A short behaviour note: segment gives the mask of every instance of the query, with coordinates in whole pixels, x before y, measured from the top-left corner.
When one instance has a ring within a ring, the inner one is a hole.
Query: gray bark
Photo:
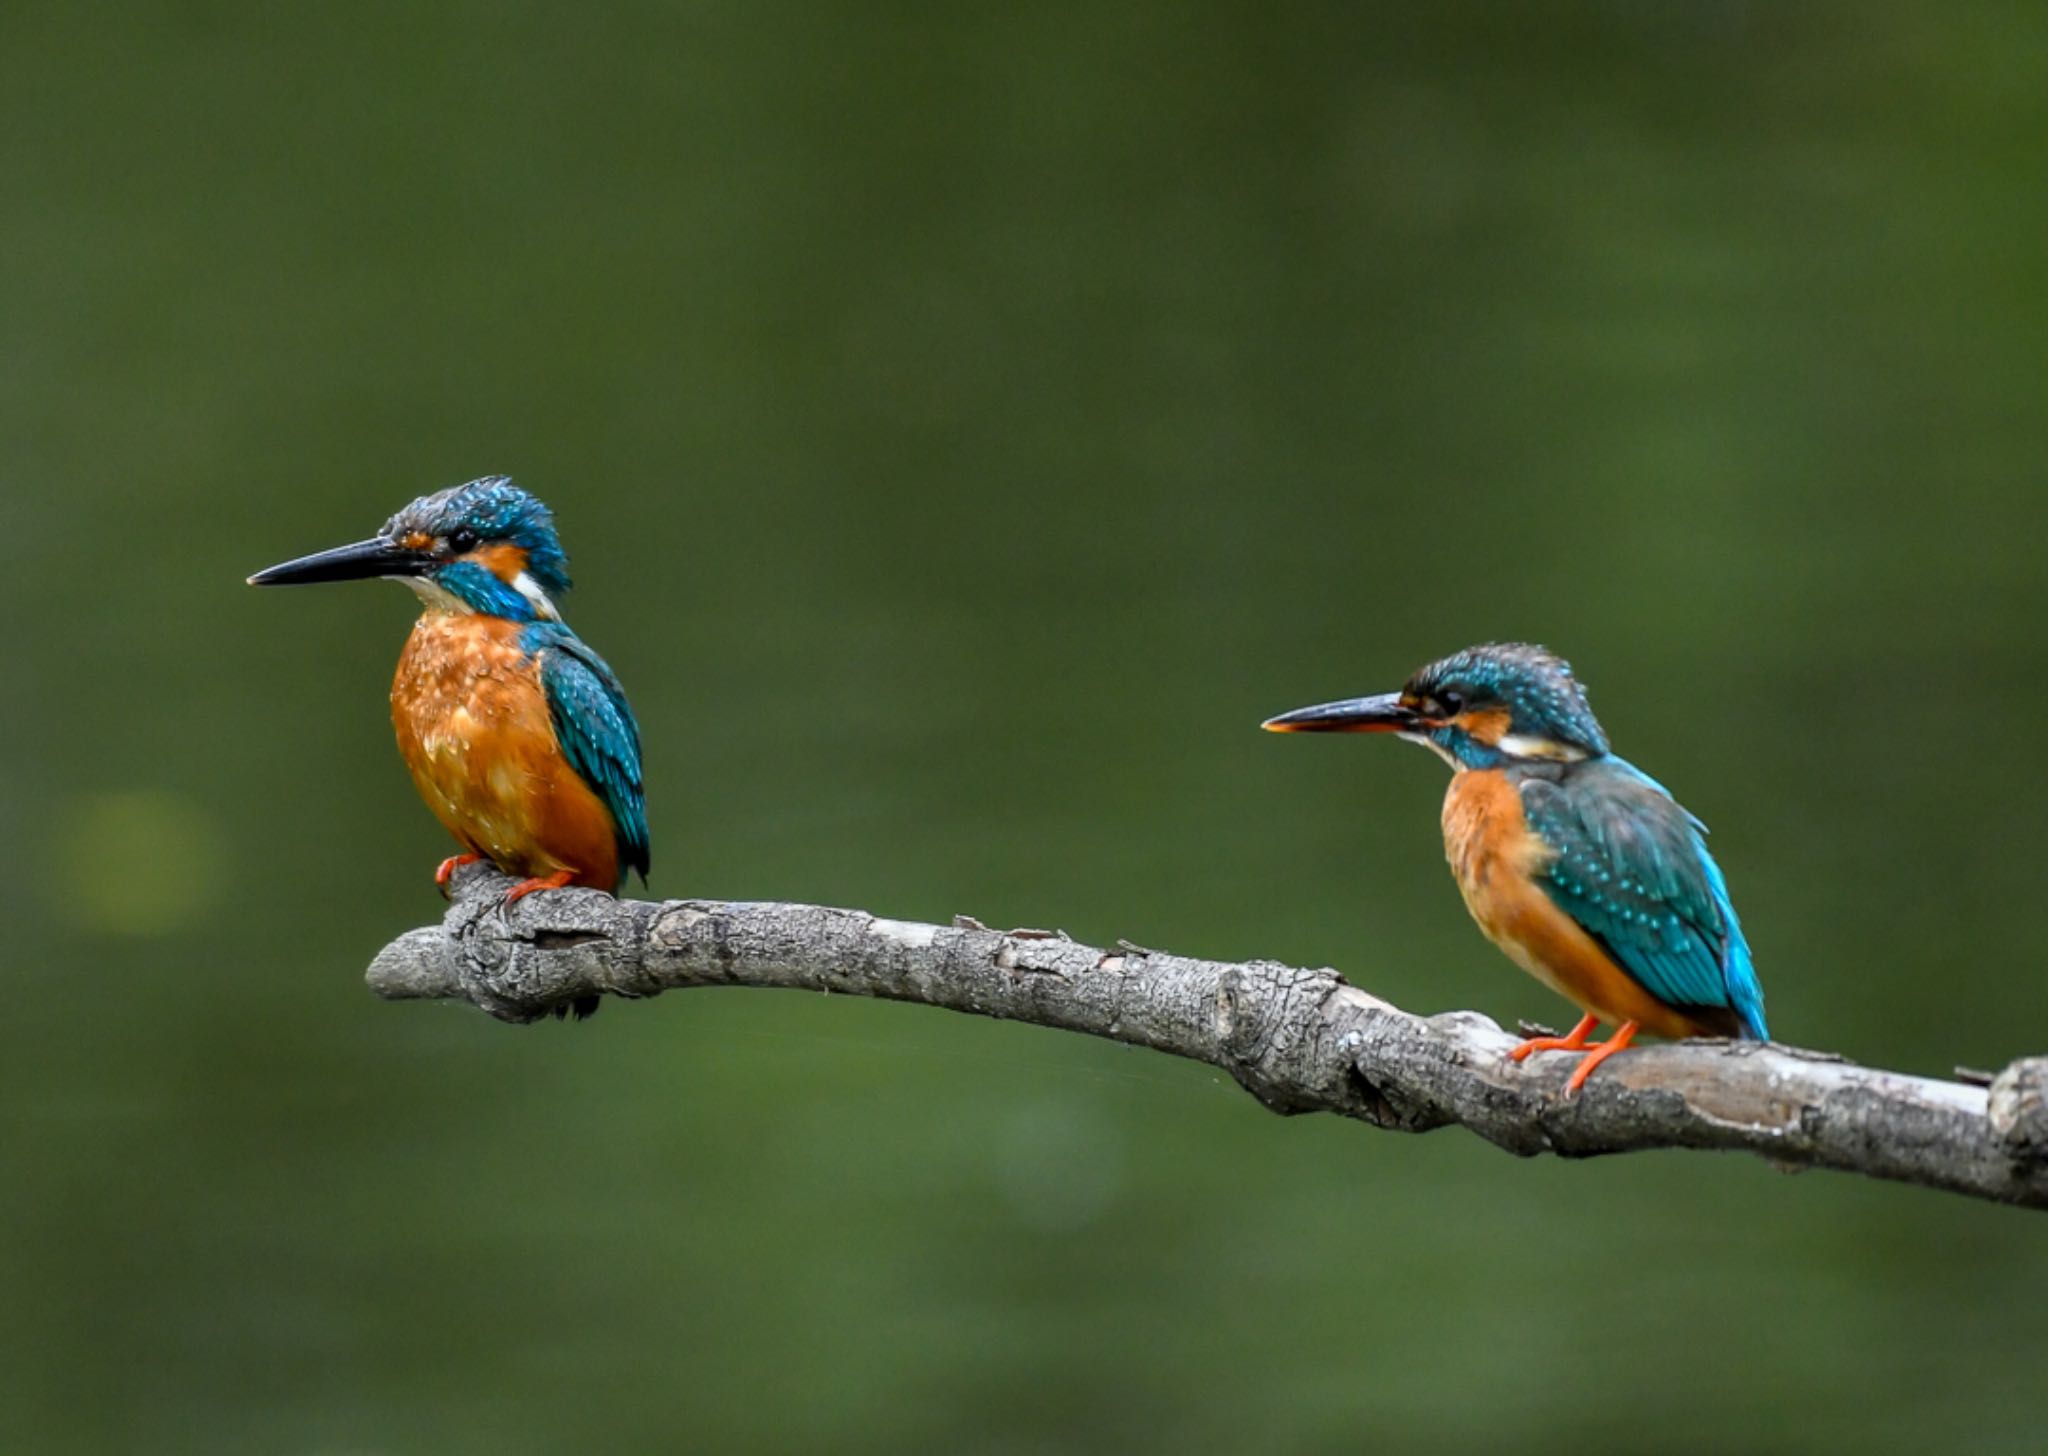
[[[1604,1063],[1574,1099],[1561,1094],[1576,1057],[1542,1053],[1517,1066],[1504,1056],[1517,1039],[1477,1012],[1412,1015],[1349,985],[1335,970],[1193,959],[1128,945],[1100,950],[1045,931],[993,931],[963,917],[949,928],[803,904],[623,900],[581,889],[538,894],[501,910],[506,879],[481,864],[460,871],[443,925],[407,932],[376,956],[367,980],[380,997],[464,999],[503,1020],[527,1023],[589,995],[648,997],[667,990],[716,985],[805,989],[913,1002],[1097,1036],[1217,1065],[1275,1112],[1335,1112],[1383,1128],[1416,1133],[1459,1124],[1509,1152],[1577,1157],[1661,1147],[1747,1150],[1786,1168],[1825,1167],[2037,1208],[2048,1207],[2048,1056],[2015,1062],[1983,1087],[1866,1068],[1823,1053],[1769,1044],[1696,1041],[1631,1049]]]

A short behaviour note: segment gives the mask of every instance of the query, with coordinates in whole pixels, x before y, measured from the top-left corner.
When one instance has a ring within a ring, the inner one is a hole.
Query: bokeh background
[[[1419,662],[1476,639],[1538,638],[1572,656],[1618,744],[1712,822],[1785,1039],[1930,1074],[2048,1049],[2040,919],[2048,338],[2048,17],[2037,7],[1838,4],[1296,5],[257,4],[137,0],[0,9],[0,584],[10,600],[0,793],[7,931],[0,1073],[0,1452],[1358,1451],[2038,1450],[2048,1405],[2048,1224],[1933,1193],[1692,1154],[1521,1164],[1457,1132],[1407,1140],[1324,1119],[1277,1120],[1210,1071],[1083,1039],[898,1006],[709,990],[521,1030],[458,1007],[375,1003],[359,977],[380,944],[439,911],[428,873],[447,848],[395,760],[383,698],[412,602],[388,584],[257,595],[249,570],[366,533],[416,492],[508,470],[556,506],[582,581],[570,617],[623,674],[647,732],[657,894],[800,899],[1323,965],[1409,1007],[1569,1018],[1473,933],[1439,859],[1440,765],[1412,749],[1253,732],[1272,711],[1397,684]]]

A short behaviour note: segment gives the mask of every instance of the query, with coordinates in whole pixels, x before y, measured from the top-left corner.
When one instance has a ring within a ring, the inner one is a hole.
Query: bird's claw
[[[1508,1059],[1520,1064],[1535,1052],[1552,1050],[1581,1051],[1587,1049],[1587,1039],[1598,1024],[1598,1019],[1588,1014],[1564,1037],[1553,1034],[1532,1036],[1522,1041],[1507,1053]]]
[[[535,892],[564,888],[574,876],[574,870],[560,870],[548,875],[524,879],[507,889],[496,905],[496,913],[500,930],[508,936],[512,933],[508,911],[514,903]]]
[[[560,870],[548,875],[524,879],[506,891],[502,903],[507,906],[537,891],[563,888],[568,885],[574,874],[573,870]]]
[[[446,898],[450,896],[450,883],[455,873],[461,868],[480,861],[485,857],[476,853],[464,853],[444,859],[436,869],[434,877],[437,886]]]
[[[1608,1058],[1630,1046],[1638,1025],[1633,1022],[1625,1022],[1604,1041],[1587,1051],[1567,1081],[1563,1095],[1568,1098],[1575,1096],[1595,1069]]]
[[[1566,1099],[1575,1096],[1595,1069],[1610,1056],[1629,1047],[1640,1026],[1636,1021],[1624,1021],[1604,1042],[1589,1042],[1588,1037],[1598,1024],[1598,1019],[1589,1013],[1565,1036],[1540,1036],[1527,1039],[1508,1051],[1507,1059],[1519,1065],[1534,1053],[1546,1051],[1567,1051],[1581,1053],[1581,1059],[1568,1079],[1563,1092]]]

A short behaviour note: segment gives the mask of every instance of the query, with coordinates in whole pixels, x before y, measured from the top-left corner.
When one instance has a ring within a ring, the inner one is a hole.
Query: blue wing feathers
[[[1557,852],[1547,871],[1545,889],[1559,905],[1612,952],[1618,962],[1651,993],[1671,1005],[1729,1008],[1750,1036],[1767,1039],[1761,988],[1722,874],[1705,845],[1705,827],[1676,803],[1662,786],[1620,759],[1604,758],[1581,765],[1562,781],[1531,778],[1520,785],[1530,827]]]
[[[571,765],[599,797],[611,815],[619,849],[622,884],[626,869],[636,870],[645,879],[651,859],[644,800],[640,735],[634,716],[618,680],[603,659],[564,626],[538,622],[525,631],[522,644],[539,658],[542,685],[561,747]]]

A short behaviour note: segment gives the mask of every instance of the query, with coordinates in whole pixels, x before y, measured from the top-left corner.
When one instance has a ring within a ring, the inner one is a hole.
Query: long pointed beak
[[[1388,693],[1375,696],[1333,702],[1296,709],[1265,721],[1261,726],[1266,731],[1287,733],[1298,732],[1398,732],[1416,729],[1421,721],[1413,711],[1402,705],[1400,693]]]
[[[261,586],[310,584],[391,576],[419,575],[432,568],[436,560],[427,553],[409,549],[381,536],[305,556],[264,569],[246,579],[250,585]]]

